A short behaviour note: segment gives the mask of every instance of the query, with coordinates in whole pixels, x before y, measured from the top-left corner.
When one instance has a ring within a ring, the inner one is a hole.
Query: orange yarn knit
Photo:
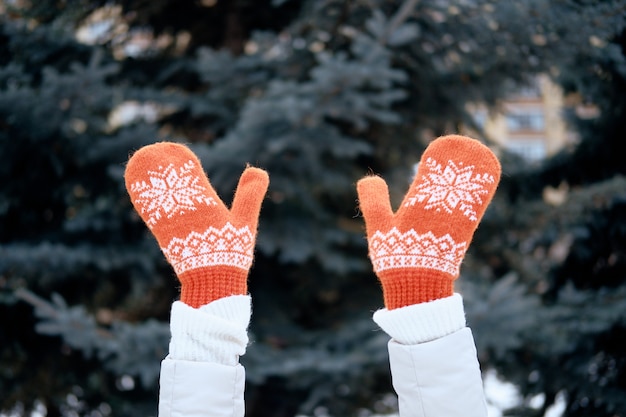
[[[414,180],[396,213],[392,212],[387,185],[383,179],[374,176],[362,178],[357,185],[360,205],[366,224],[370,259],[383,288],[384,301],[387,310],[447,297],[453,295],[453,282],[459,275],[459,268],[474,233],[498,185],[501,169],[498,160],[488,148],[476,140],[462,136],[451,135],[438,138],[429,145],[422,157]]]
[[[198,159],[189,148],[177,143],[162,142],[143,147],[130,158],[125,171],[126,187],[134,207],[156,238],[168,261],[173,267],[181,283],[181,301],[196,308],[222,297],[247,293],[247,276],[252,263],[260,208],[269,183],[268,175],[262,169],[247,167],[241,177],[229,212],[210,184]]]

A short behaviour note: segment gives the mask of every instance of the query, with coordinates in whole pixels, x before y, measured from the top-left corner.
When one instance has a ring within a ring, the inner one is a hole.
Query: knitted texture
[[[451,296],[395,309],[380,309],[374,313],[373,319],[380,327],[384,331],[398,343],[408,345],[412,345],[429,342],[451,334],[465,327],[466,322],[462,298],[460,294],[455,293]]]
[[[396,213],[391,208],[387,185],[382,178],[374,176],[365,177],[357,183],[360,207],[365,220],[369,251],[374,270],[382,284],[386,309],[392,309],[451,296],[453,292],[453,282],[459,275],[459,268],[475,231],[498,185],[501,170],[499,162],[490,149],[476,140],[463,136],[451,135],[438,138],[428,146],[421,158],[415,178]]]
[[[260,208],[269,183],[268,174],[261,169],[249,167],[242,173],[230,210],[222,202],[210,184],[196,155],[186,146],[176,143],[162,142],[143,147],[130,158],[125,171],[126,187],[135,208],[157,240],[167,260],[173,267],[181,284],[181,302],[196,308],[215,300],[232,295],[242,295],[247,293],[247,276],[252,263]]]
[[[247,330],[251,313],[251,297],[246,295],[235,295],[218,299],[199,308],[193,308],[180,301],[176,301],[172,305],[170,320],[170,327],[172,336],[170,341],[168,358],[178,360],[219,363],[225,365],[236,366],[239,362],[239,357],[244,354],[249,340]]]

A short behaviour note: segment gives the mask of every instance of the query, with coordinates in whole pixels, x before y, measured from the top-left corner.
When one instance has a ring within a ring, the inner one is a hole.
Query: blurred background
[[[122,178],[127,157],[143,145],[163,140],[186,142],[200,156],[215,188],[229,205],[237,179],[247,163],[269,170],[272,183],[262,211],[255,264],[249,280],[254,300],[251,345],[242,361],[247,370],[247,417],[395,415],[397,407],[390,383],[386,346],[387,338],[371,321],[371,313],[382,306],[382,294],[368,260],[363,220],[357,208],[355,182],[368,173],[381,174],[390,185],[394,208],[406,191],[421,153],[431,140],[445,133],[467,133],[489,144],[502,160],[503,178],[497,194],[474,238],[456,287],[465,299],[468,321],[475,334],[493,416],[626,417],[626,119],[625,0],[1,0],[0,5],[0,416],[156,416],[159,363],[167,352],[169,307],[178,294],[177,279],[151,235],[132,209]]]

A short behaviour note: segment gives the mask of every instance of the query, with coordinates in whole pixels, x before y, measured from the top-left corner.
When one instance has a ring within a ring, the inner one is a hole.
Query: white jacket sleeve
[[[172,335],[169,350],[169,354],[163,361],[161,367],[159,405],[159,417],[243,417],[245,411],[244,402],[245,370],[239,363],[239,356],[244,354],[248,342],[247,329],[250,318],[251,305],[249,296],[232,296],[218,300],[196,309],[179,302],[173,303],[170,324]]]
[[[479,365],[474,340],[470,329],[466,327],[462,300],[459,294],[443,299],[393,310],[380,310],[374,314],[374,320],[393,338],[388,344],[393,385],[398,395],[400,417],[487,417],[487,411]]]
[[[194,362],[167,358],[162,362],[160,382],[159,417],[244,417],[244,394],[245,376],[244,369],[241,365],[233,366],[202,362]]]

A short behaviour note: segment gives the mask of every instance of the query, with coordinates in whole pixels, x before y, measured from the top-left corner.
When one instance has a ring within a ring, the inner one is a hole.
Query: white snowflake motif
[[[216,205],[215,199],[206,195],[206,189],[198,184],[200,178],[190,173],[195,166],[192,160],[177,169],[172,163],[165,168],[159,167],[159,171],[148,171],[149,183],[145,181],[138,181],[131,185],[131,191],[138,194],[135,200],[135,204],[140,206],[141,213],[148,213],[147,225],[151,228],[164,216],[170,218],[176,214],[182,214],[186,211],[196,211],[196,204]]]
[[[456,208],[472,221],[477,221],[477,216],[475,207],[483,203],[482,196],[490,192],[484,186],[495,182],[494,176],[487,173],[481,174],[474,174],[474,166],[470,165],[464,166],[463,162],[456,164],[450,159],[445,167],[432,158],[428,158],[425,163],[429,171],[422,176],[420,183],[416,188],[417,193],[406,201],[405,206],[411,206],[417,203],[425,203],[424,209],[443,210],[451,214]]]

